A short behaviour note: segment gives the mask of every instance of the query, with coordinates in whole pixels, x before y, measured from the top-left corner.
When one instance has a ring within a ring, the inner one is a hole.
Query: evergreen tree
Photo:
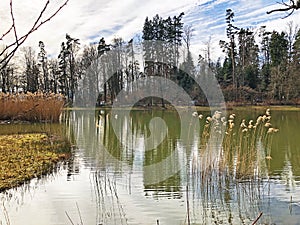
[[[68,76],[67,71],[67,60],[68,54],[66,48],[65,42],[62,42],[61,47],[60,53],[58,56],[59,65],[59,69],[60,73],[58,81],[59,87],[59,92],[65,96],[67,96],[69,92]]]
[[[173,17],[174,29],[174,35],[171,35],[171,39],[170,37],[171,41],[174,36],[175,53],[175,64],[178,68],[179,56],[179,47],[180,47],[182,42],[183,26],[184,25],[182,21],[182,16],[183,18],[184,14],[183,12],[178,15],[180,16],[175,16]]]
[[[237,43],[236,45],[235,37],[238,32],[239,28],[233,25],[234,21],[234,13],[231,9],[227,9],[226,12],[226,20],[227,26],[226,31],[227,37],[230,41],[228,42],[222,40],[219,42],[220,46],[227,55],[225,60],[224,62],[226,65],[226,67],[230,66],[231,68],[230,70],[226,68],[226,76],[225,74],[226,79],[224,80],[228,80],[228,79],[232,80],[232,84],[235,89],[237,89],[237,85],[238,85],[237,81],[236,72],[236,58],[237,54],[236,49]]]
[[[238,30],[240,30],[233,24],[234,20],[234,13],[231,9],[227,9],[226,12],[226,22],[227,24],[226,33],[229,40],[228,47],[229,47],[228,56],[230,59],[231,66],[232,68],[231,73],[232,71],[232,82],[234,87],[237,88],[238,82],[237,84],[236,69],[236,54],[237,56],[236,50],[235,35],[236,35]]]
[[[216,63],[212,66],[212,70],[214,73],[218,82],[222,87],[224,83],[224,77],[223,68],[222,66],[220,57],[219,57]]]
[[[295,35],[295,40],[293,44],[292,55],[292,59],[296,66],[300,66],[300,28],[297,32],[296,37]]]
[[[50,90],[54,93],[58,93],[59,85],[59,81],[61,73],[59,72],[61,72],[59,67],[59,63],[57,59],[53,58],[48,61],[48,65],[49,81],[49,90]]]
[[[288,62],[288,41],[286,38],[286,34],[283,32],[280,33],[276,31],[273,31],[271,35],[270,43],[270,47],[271,69],[271,78],[270,89],[273,98],[279,100],[283,100],[286,98],[285,93],[285,84],[287,83],[288,77],[288,72],[287,68]]]
[[[74,95],[78,80],[80,78],[79,75],[76,70],[76,62],[75,55],[78,50],[80,43],[79,44],[79,39],[73,38],[70,35],[66,34],[66,40],[67,38],[66,45],[66,53],[68,57],[69,71],[69,83],[70,81],[69,87],[70,87],[68,96],[71,103],[73,103]]]
[[[158,15],[154,16],[151,21],[147,16],[144,23],[143,32],[143,40],[145,40],[144,45],[144,55],[146,59],[151,59],[152,62],[145,62],[145,66],[149,75],[153,70],[153,61],[156,61],[166,63],[178,67],[179,54],[178,50],[182,43],[183,29],[183,25],[182,18],[185,13],[181,13],[177,16],[172,17],[174,18],[169,17],[166,19],[164,19]],[[150,41],[157,41],[155,47]]]
[[[259,61],[259,50],[258,46],[255,42],[255,39],[254,34],[249,28],[245,29],[243,28],[239,30],[238,37],[239,48],[238,55],[238,69],[239,73],[238,82],[240,86],[242,86],[246,85],[252,88],[256,88],[258,83]]]
[[[76,53],[78,50],[80,43],[79,44],[79,39],[73,38],[70,35],[66,34],[66,42],[62,42],[61,46],[61,50],[59,56],[58,55],[59,60],[59,64],[60,72],[61,72],[59,80],[60,86],[60,92],[65,95],[71,104],[73,103],[74,95],[78,80],[80,79],[76,60]]]
[[[103,36],[99,41],[97,48],[98,55],[99,59],[101,59],[102,63],[102,67],[103,81],[106,81],[107,71],[105,64],[104,66],[105,57],[104,59],[103,56],[106,52],[110,51],[110,45],[107,45]],[[108,87],[107,86],[107,82],[103,82],[103,99],[99,99],[99,101],[105,101],[103,102],[107,103],[107,91]],[[100,58],[101,56],[102,58]]]
[[[271,32],[266,31],[265,26],[263,26],[260,28],[260,32],[259,36],[261,37],[261,41],[260,46],[261,44],[260,55],[260,62],[261,66],[260,75],[260,90],[264,92],[266,92],[270,84],[271,75],[270,64],[271,59],[270,58],[270,46]]]
[[[289,86],[291,90],[290,89],[290,94],[292,98],[300,98],[300,29],[299,29],[296,34],[292,49],[292,54],[291,71],[291,75],[290,84]]]
[[[40,51],[38,54],[38,58],[39,66],[41,67],[40,71],[42,72],[42,82],[40,82],[44,85],[40,88],[46,92],[49,91],[49,79],[48,75],[47,60],[47,54],[45,50],[45,46],[43,42],[41,41],[39,41],[39,45]]]

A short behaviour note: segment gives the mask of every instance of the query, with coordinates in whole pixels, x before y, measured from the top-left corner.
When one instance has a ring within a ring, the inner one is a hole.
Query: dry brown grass
[[[222,117],[221,112],[217,112],[212,116],[207,117],[205,123],[203,131],[201,135],[201,143],[200,152],[202,156],[202,165],[205,167],[201,170],[210,173],[210,170],[216,170],[223,171],[239,179],[247,179],[259,176],[263,173],[264,168],[263,168],[267,161],[272,159],[271,151],[273,135],[278,132],[278,129],[272,127],[270,109],[267,109],[264,115],[260,116],[255,120],[246,121],[244,118],[236,127],[235,114],[231,114],[228,118]],[[218,140],[220,140],[219,146],[214,144]],[[224,135],[222,139],[222,134]]]
[[[35,122],[45,122],[43,121],[52,122],[58,122],[63,107],[65,103],[65,99],[62,95],[58,94],[50,93],[46,94],[42,93],[30,93],[10,94],[0,93],[0,120],[21,120]]]

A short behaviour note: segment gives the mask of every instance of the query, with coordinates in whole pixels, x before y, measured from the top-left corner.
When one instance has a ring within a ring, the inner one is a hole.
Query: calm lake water
[[[50,132],[68,136],[75,144],[72,159],[67,163],[61,165],[51,174],[19,187],[0,194],[0,224],[23,225],[23,224],[38,225],[79,224],[99,225],[123,224],[138,225],[156,225],[158,219],[160,225],[188,224],[188,220],[193,224],[252,224],[262,211],[263,213],[257,224],[300,224],[300,111],[272,111],[272,125],[281,130],[274,135],[271,150],[272,160],[265,160],[266,150],[259,141],[256,145],[259,152],[263,155],[257,168],[259,178],[250,179],[224,175],[217,170],[206,174],[203,164],[203,155],[207,154],[203,149],[199,132],[203,127],[194,126],[196,118],[189,112],[184,112],[180,115],[174,111],[123,111],[70,111],[61,124],[31,124],[0,125],[0,134],[20,132]],[[265,112],[258,110],[235,110],[237,125],[243,118],[249,121]],[[204,116],[209,115],[210,111],[203,111]]]

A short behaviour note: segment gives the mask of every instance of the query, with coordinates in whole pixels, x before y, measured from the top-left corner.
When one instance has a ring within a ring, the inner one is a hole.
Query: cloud
[[[125,1],[113,0],[109,1],[105,0],[70,0],[67,6],[62,9],[52,20],[45,24],[28,38],[26,45],[37,47],[40,40],[44,41],[48,53],[52,55],[57,55],[60,49],[61,42],[65,40],[65,34],[68,33],[73,37],[79,38],[82,44],[88,44],[92,42],[96,42],[103,36],[109,43],[114,36],[119,36],[126,40],[130,39],[142,30],[143,24],[146,16],[153,17],[156,13],[164,17],[177,15],[184,10],[185,14],[184,19],[185,24],[191,24],[196,32],[192,40],[193,48],[200,52],[208,40],[211,35],[215,53],[213,58],[217,58],[221,53],[218,47],[218,40],[226,38],[226,33],[225,12],[226,8],[232,8],[236,15],[236,24],[241,27],[266,25],[276,29],[282,30],[288,20],[299,20],[299,12],[297,12],[289,18],[285,20],[280,19],[285,14],[275,14],[267,15],[265,11],[278,6],[274,0],[258,0],[254,2],[247,0],[188,0],[184,1],[180,0],[151,0],[147,1],[133,0],[123,0]],[[13,3],[19,36],[29,29],[43,7],[47,0],[25,0],[19,1],[15,0]],[[0,0],[0,36],[9,27],[10,21],[9,0]],[[62,0],[51,0],[49,7],[46,12],[47,16],[52,13],[62,4]],[[13,36],[4,39],[7,44]]]
[[[130,0],[124,1],[114,0],[110,1],[102,0],[84,0],[70,0],[67,6],[62,9],[60,13],[29,37],[26,44],[36,46],[39,40],[43,40],[49,53],[52,54],[59,51],[60,44],[64,39],[66,33],[81,39],[81,42],[87,44],[95,40],[97,35],[104,36],[109,41],[116,35],[122,36],[125,40],[131,37],[137,32],[141,30],[146,15],[153,16],[157,13],[162,14],[175,13],[186,8],[195,2],[194,0],[180,1],[167,0],[163,1],[158,0],[146,1]],[[36,0],[24,0],[22,1],[14,1],[13,3],[17,27],[20,35],[25,33],[32,25],[46,1]],[[1,22],[0,32],[4,33],[10,24],[9,0],[1,0],[0,4]],[[51,14],[63,2],[60,0],[52,0],[46,12],[47,15]],[[10,36],[5,39],[6,44],[14,37]]]
[[[263,25],[266,25],[268,30],[274,30],[282,31],[286,29],[286,24],[290,21],[294,21],[294,24],[299,24],[300,12],[296,11],[289,17],[285,19],[281,19],[287,14],[283,13],[275,13],[268,15],[266,12],[277,7],[281,7],[275,1],[269,0],[260,0],[256,1],[242,0],[224,1],[226,0],[211,0],[197,5],[197,7],[190,9],[188,14],[184,18],[184,22],[192,25],[195,31],[192,41],[194,53],[198,55],[199,53],[203,55],[205,54],[206,44],[211,36],[212,59],[217,61],[218,57],[223,57],[224,55],[218,45],[219,40],[226,40],[226,25],[225,19],[226,9],[230,8],[235,12],[234,22],[237,27],[244,28],[258,28]]]

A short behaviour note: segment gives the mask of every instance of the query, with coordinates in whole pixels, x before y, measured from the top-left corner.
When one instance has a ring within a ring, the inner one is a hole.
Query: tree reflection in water
[[[189,213],[191,224],[251,224],[263,211],[264,215],[259,221],[268,224],[272,223],[271,214],[271,204],[268,162],[265,158],[269,147],[263,140],[258,139],[255,145],[256,150],[251,153],[251,157],[247,156],[247,162],[244,158],[244,164],[239,163],[240,156],[235,153],[230,153],[230,158],[219,145],[212,142],[204,144],[199,133],[203,130],[204,126],[196,127],[191,116],[190,126],[184,131],[186,139],[181,140],[181,127],[178,121],[178,114],[171,111],[132,111],[129,115],[118,112],[117,116],[110,111],[93,111],[77,112],[74,128],[77,132],[78,147],[84,149],[83,153],[87,165],[92,168],[93,179],[98,205],[99,222],[107,224],[111,221],[121,221],[117,224],[126,224],[128,220],[127,216],[126,199],[134,197],[133,189],[144,193],[140,201],[151,198],[157,201],[163,201],[163,199],[180,199],[186,203],[187,199],[185,192],[188,185],[189,189]],[[145,151],[146,140],[151,134],[150,122],[153,117],[159,117],[163,119],[169,129],[162,142],[153,139],[155,148]],[[146,167],[150,165],[155,165],[167,159],[171,155],[167,166],[152,167],[151,172]],[[124,193],[120,196],[117,190],[125,184],[128,196],[124,198]],[[118,123],[118,130],[114,129],[112,123]],[[187,211],[181,221],[186,222]],[[169,171],[176,171],[171,176]],[[210,112],[205,112],[205,117]],[[173,215],[166,215],[167,218]],[[154,223],[157,218],[153,218]]]

